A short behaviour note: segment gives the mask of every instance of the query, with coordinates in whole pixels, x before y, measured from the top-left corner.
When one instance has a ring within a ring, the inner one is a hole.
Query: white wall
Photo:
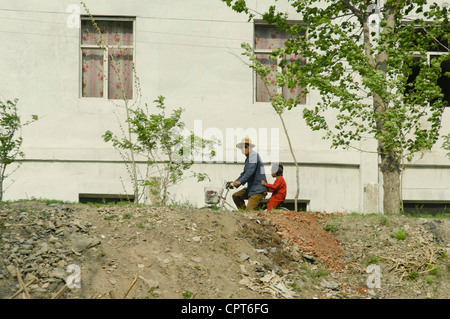
[[[9,99],[19,98],[19,109],[24,120],[32,114],[39,114],[39,121],[23,129],[25,160],[22,166],[11,177],[14,181],[5,194],[5,199],[46,198],[76,201],[79,193],[124,193],[120,178],[127,180],[127,173],[117,153],[100,136],[107,130],[117,130],[117,116],[123,116],[123,110],[104,99],[79,98],[79,29],[68,28],[66,10],[69,5],[79,3],[70,0],[36,1],[3,0],[1,7],[15,10],[0,10],[0,41],[2,45],[0,64],[0,94]],[[286,166],[285,176],[288,183],[288,198],[293,198],[295,191],[295,171],[287,142],[279,120],[268,103],[253,103],[253,73],[242,61],[240,43],[253,41],[253,26],[244,15],[237,14],[219,0],[124,1],[112,0],[86,0],[92,15],[123,15],[136,16],[136,66],[142,89],[142,102],[151,103],[159,95],[165,95],[168,107],[185,107],[184,119],[187,129],[194,129],[194,121],[201,120],[203,135],[214,130],[223,134],[225,145],[222,153],[234,152],[238,137],[226,138],[227,129],[235,130],[266,129],[268,134],[258,134],[255,141],[269,172],[271,160],[275,154]],[[301,118],[301,107],[284,114],[300,169],[300,198],[310,200],[310,210],[372,212],[380,209],[379,203],[368,203],[365,191],[379,182],[376,151],[376,144],[372,139],[356,146],[369,152],[331,150],[329,141],[323,140],[321,133],[311,131]],[[437,178],[447,174],[450,166],[439,145],[420,161],[423,167],[407,169],[404,181],[405,197],[412,199],[435,198],[442,200],[450,199],[446,178]],[[211,176],[211,184],[220,186],[223,181],[237,177],[243,166],[243,157],[236,151],[234,163],[195,165],[194,169],[205,171]],[[202,207],[204,183],[198,184],[192,179],[172,188],[177,200],[190,202]],[[279,155],[264,147],[272,148],[273,129],[278,129]],[[443,135],[449,131],[450,119],[447,111],[443,123]],[[267,1],[248,2],[261,12]],[[308,97],[309,106],[317,103],[319,96],[312,94]]]

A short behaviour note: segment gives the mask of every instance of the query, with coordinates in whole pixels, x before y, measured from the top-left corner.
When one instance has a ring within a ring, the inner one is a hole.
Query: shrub
[[[395,237],[399,240],[405,240],[406,238],[406,232],[402,229],[400,229],[396,232]]]

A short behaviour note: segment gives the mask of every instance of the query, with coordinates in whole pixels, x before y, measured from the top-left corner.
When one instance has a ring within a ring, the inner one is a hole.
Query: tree
[[[167,205],[169,197],[168,188],[180,182],[188,177],[195,177],[198,182],[208,179],[207,174],[194,172],[192,176],[186,176],[185,172],[191,168],[194,163],[194,158],[211,159],[215,156],[214,147],[218,141],[203,139],[184,129],[186,125],[181,120],[182,108],[175,109],[167,116],[166,111],[165,98],[160,96],[154,101],[156,109],[160,112],[153,112],[146,103],[144,108],[131,109],[127,122],[130,129],[130,139],[125,137],[121,138],[109,131],[103,135],[105,142],[112,142],[115,147],[120,150],[130,151],[146,158],[148,166],[155,171],[146,174],[157,178],[146,178],[139,181],[142,186],[149,186],[160,204]]]
[[[4,188],[4,181],[10,176],[6,172],[6,168],[11,164],[16,161],[18,157],[23,157],[24,153],[20,150],[23,140],[21,133],[21,128],[37,120],[39,116],[35,115],[32,115],[32,119],[28,122],[22,123],[20,117],[17,112],[17,105],[18,99],[11,100],[5,100],[7,101],[0,100],[0,201],[3,200]]]
[[[383,207],[385,213],[398,213],[401,203],[400,179],[403,159],[410,161],[416,153],[430,150],[438,139],[442,116],[446,102],[438,81],[442,76],[442,63],[449,60],[449,54],[440,54],[430,58],[426,53],[432,51],[444,51],[448,47],[449,25],[447,8],[434,4],[427,5],[427,1],[387,0],[380,6],[368,0],[359,1],[341,0],[318,1],[314,0],[298,0],[289,2],[297,14],[293,17],[271,5],[268,10],[260,15],[266,23],[272,24],[294,36],[287,41],[284,49],[279,49],[272,53],[272,59],[278,60],[277,82],[293,88],[299,86],[305,89],[305,94],[314,90],[321,94],[321,102],[310,108],[303,108],[303,117],[311,130],[324,130],[326,138],[331,140],[332,147],[354,147],[352,143],[371,136],[377,140],[384,191]],[[247,7],[246,0],[222,0],[235,11],[247,13],[250,19],[260,14]],[[289,110],[299,105],[299,98],[283,101]],[[289,64],[286,57],[294,54],[303,58]],[[334,109],[338,115],[330,119],[326,116]],[[301,20],[303,24],[292,24],[288,19]]]

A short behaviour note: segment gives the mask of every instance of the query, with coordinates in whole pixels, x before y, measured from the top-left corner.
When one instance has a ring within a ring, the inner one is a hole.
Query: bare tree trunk
[[[139,203],[139,189],[137,173],[137,165],[135,161],[135,156],[134,151],[130,149],[130,153],[131,175],[133,187],[134,197],[134,203],[137,204]],[[126,97],[124,99],[126,112],[127,120],[128,138],[131,142],[132,139],[131,128],[130,122],[128,121],[130,118],[130,111]]]
[[[296,185],[297,187],[295,196],[294,201],[294,207],[295,211],[298,211],[298,199],[300,190],[299,173],[299,165],[296,158],[291,142],[286,125],[285,124],[284,120],[280,111],[276,108],[276,111],[278,115],[283,126],[284,131],[287,139],[288,141],[290,151],[296,167]]]
[[[0,201],[3,201],[4,186],[3,188],[5,178],[6,164],[4,164],[0,166],[1,167],[0,172]]]
[[[396,214],[400,212],[401,207],[400,184],[400,174],[401,170],[399,161],[395,157],[391,155],[387,155],[381,154],[381,169],[383,177],[383,188],[384,194],[383,201],[384,213]]]
[[[393,213],[397,214],[401,209],[401,190],[400,186],[401,166],[400,158],[398,155],[387,149],[385,143],[382,141],[378,141],[378,153],[381,158],[381,165],[380,169],[383,176],[383,188],[384,192],[383,199],[383,207],[384,213]],[[374,112],[380,114],[384,113],[388,106],[384,103],[379,95],[374,94]],[[382,120],[377,120],[377,129],[381,132],[385,132],[384,121]]]

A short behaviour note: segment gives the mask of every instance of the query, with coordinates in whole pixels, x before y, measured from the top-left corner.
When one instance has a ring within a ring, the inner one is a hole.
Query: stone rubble
[[[69,264],[78,264],[83,253],[102,242],[90,233],[92,224],[71,218],[71,209],[62,204],[48,204],[47,209],[40,212],[15,211],[7,205],[0,207],[0,216],[7,218],[4,224],[7,231],[0,231],[0,254],[1,258],[0,267],[0,279],[17,278],[16,269],[18,267],[25,284],[34,279],[34,283],[27,288],[31,294],[53,294],[63,287],[71,273],[66,271]],[[9,298],[9,296],[0,296],[2,298]],[[17,286],[17,290],[21,287]]]
[[[152,247],[142,256],[137,255],[132,265],[139,273],[138,279],[152,296],[159,295],[165,296],[167,283],[160,277],[152,276],[150,271],[157,269],[164,275],[172,267],[202,286],[214,286],[214,292],[220,293],[213,280],[208,277],[197,277],[191,271],[203,275],[211,270],[200,256],[188,253],[201,249],[218,251],[236,262],[237,278],[226,279],[239,284],[238,291],[250,290],[261,295],[288,299],[300,297],[307,293],[314,298],[384,298],[397,284],[398,278],[394,278],[396,284],[390,284],[388,276],[396,275],[389,270],[393,263],[381,257],[404,258],[406,252],[419,252],[420,245],[439,245],[450,256],[449,236],[442,226],[448,222],[435,219],[408,220],[398,216],[398,224],[381,223],[379,219],[369,220],[361,219],[359,226],[351,224],[355,231],[350,232],[351,236],[337,243],[345,252],[338,260],[346,266],[342,271],[319,269],[324,255],[329,254],[329,241],[318,247],[309,244],[321,228],[315,223],[304,223],[313,217],[304,215],[301,223],[294,223],[295,219],[284,219],[290,223],[275,222],[276,229],[260,215],[250,215],[245,223],[236,223],[234,232],[226,233],[221,230],[221,224],[212,218],[206,223],[192,217],[192,212],[178,212],[170,208],[156,207],[151,209],[151,214],[144,209],[135,211],[132,215],[113,208],[98,208],[95,212],[98,217],[108,222],[107,231],[91,217],[97,228],[72,206],[61,204],[42,205],[36,210],[10,205],[0,205],[0,280],[8,278],[8,289],[0,290],[0,299],[9,298],[21,288],[16,273],[17,267],[25,284],[32,282],[27,288],[33,298],[48,298],[58,292],[67,282],[69,276],[68,265],[87,265],[92,252],[99,252],[112,243],[120,250],[151,243],[150,233],[154,230],[163,245]],[[120,294],[123,290],[121,283],[123,279],[118,269],[127,270],[119,259],[109,256],[102,264],[108,286],[102,294],[107,294],[109,288]],[[371,255],[379,257],[378,261],[383,267],[382,289],[368,289],[366,280],[368,276],[365,263]],[[240,239],[250,244],[233,251],[231,243]],[[407,232],[406,240],[398,240],[394,234],[399,227]],[[414,291],[415,297],[429,295],[425,288],[417,286]],[[291,271],[290,265],[294,262],[300,266],[301,276]],[[133,225],[138,228],[129,234],[120,232],[120,227],[134,230]],[[376,237],[369,237],[372,227],[376,232]],[[148,223],[139,226],[143,215]],[[283,217],[279,215],[268,216],[274,219]],[[272,232],[278,234],[280,238],[273,236]],[[193,250],[182,250],[188,247]]]

